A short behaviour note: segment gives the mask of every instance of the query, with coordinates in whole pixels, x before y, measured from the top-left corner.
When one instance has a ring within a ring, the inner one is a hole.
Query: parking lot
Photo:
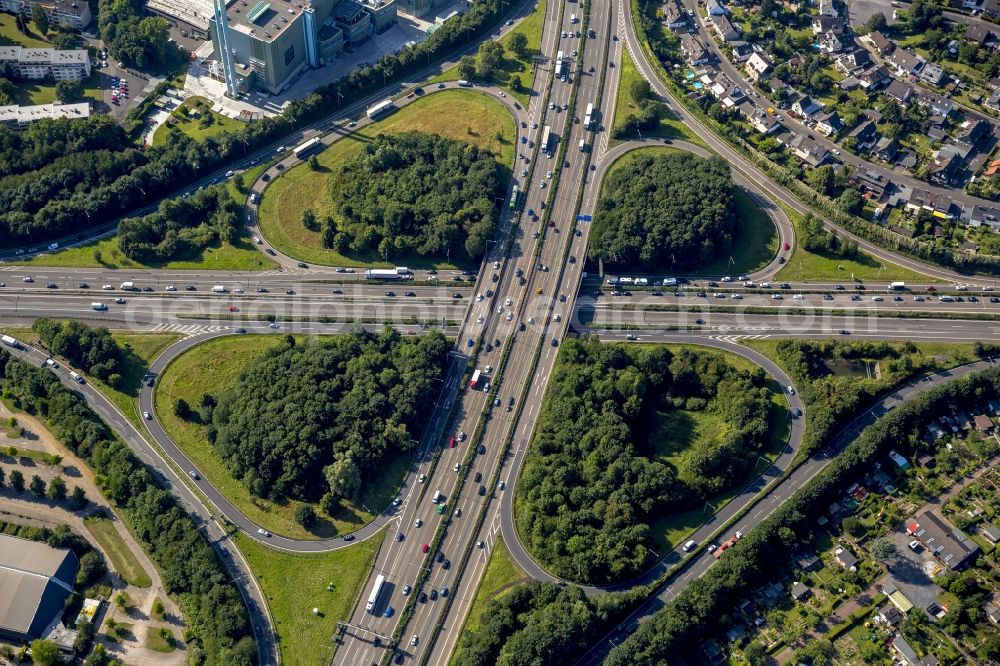
[[[921,547],[917,553],[912,550],[907,545],[913,538],[905,533],[905,528],[901,526],[893,535],[893,541],[897,548],[897,555],[888,565],[889,574],[892,581],[915,606],[924,609],[936,601],[941,591],[927,573],[927,565],[934,562],[933,558]]]

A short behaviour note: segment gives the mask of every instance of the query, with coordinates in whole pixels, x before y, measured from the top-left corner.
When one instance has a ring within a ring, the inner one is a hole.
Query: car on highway
[[[421,552],[424,554],[428,553],[429,549],[429,544],[425,543],[421,546]]]
[[[166,291],[176,291],[176,286],[172,284],[168,284],[165,288]]]
[[[114,290],[114,286],[110,284],[106,284],[102,286],[103,291],[104,290]],[[31,282],[30,278],[26,278],[25,281]]]
[[[59,286],[55,283],[51,283],[51,282],[46,284],[46,288],[51,289],[57,289],[58,287]]]
[[[419,474],[417,479],[419,483],[424,483],[426,479],[426,475],[422,473],[420,474]]]
[[[688,540],[682,547],[683,552],[689,552],[697,546],[697,543],[693,540]]]
[[[466,434],[463,430],[458,433],[457,439],[459,442],[463,442],[466,438]]]
[[[81,289],[89,289],[89,284],[85,282],[80,282],[82,283],[78,283],[78,288]]]
[[[194,470],[190,470],[188,473],[191,478],[195,480],[199,480],[201,478],[200,477]]]
[[[481,549],[484,548],[485,543],[481,540],[478,540],[476,543],[476,547]]]
[[[258,528],[257,532],[262,536],[266,537],[270,537],[271,533],[266,530],[262,528]]]
[[[461,510],[460,508],[456,508],[453,513],[454,516],[456,517],[460,517],[461,515]]]
[[[411,646],[415,646],[419,643],[419,638],[416,634],[411,637],[411,641],[410,642]]]
[[[417,529],[421,527],[423,523],[422,519],[418,518],[414,520],[414,525]]]
[[[390,618],[394,615],[394,610],[392,606],[387,606],[384,612],[384,617],[386,618]]]
[[[412,588],[409,584],[405,584],[402,588],[402,593],[404,596],[408,596],[412,590]]]
[[[350,542],[354,540],[356,536],[352,533],[353,534],[349,534],[345,535],[343,540],[346,542]]]
[[[187,285],[185,288],[186,291],[196,291],[197,288],[193,285]]]
[[[125,304],[126,302],[127,301],[123,298],[120,297],[115,299],[115,303],[118,304]]]

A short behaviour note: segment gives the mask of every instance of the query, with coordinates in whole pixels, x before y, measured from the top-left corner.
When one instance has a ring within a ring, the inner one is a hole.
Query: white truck
[[[905,283],[901,281],[896,281],[889,284],[889,289],[895,291],[901,291],[906,289]]]
[[[212,287],[212,292],[215,293],[226,293],[227,290],[225,286],[221,285],[216,285]]]
[[[135,285],[134,287],[134,282],[130,281],[126,281],[120,285],[120,289],[126,291],[132,291],[136,290]]]
[[[70,371],[70,377],[75,381],[80,384],[84,384],[85,382],[82,376],[81,376],[77,373],[74,371]]]
[[[7,335],[0,336],[0,340],[2,343],[15,349],[21,349],[21,345],[19,341],[12,337]]]
[[[108,308],[106,304],[101,302],[91,302],[91,308],[96,311],[106,311]]]

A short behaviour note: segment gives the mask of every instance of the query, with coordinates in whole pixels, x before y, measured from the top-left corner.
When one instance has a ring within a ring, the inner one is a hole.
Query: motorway
[[[1000,322],[866,317],[831,313],[860,305],[831,284],[792,283],[782,299],[731,283],[709,289],[700,298],[692,284],[684,296],[637,291],[630,296],[575,297],[583,284],[588,226],[574,216],[594,212],[602,176],[623,152],[652,142],[631,142],[608,148],[620,71],[622,48],[628,48],[641,72],[693,131],[734,166],[734,180],[764,206],[778,227],[780,247],[794,244],[794,232],[785,213],[769,199],[775,197],[802,213],[804,206],[688,115],[657,78],[636,39],[627,3],[620,0],[590,7],[595,39],[561,38],[573,14],[582,11],[577,3],[548,4],[541,53],[550,60],[538,67],[531,104],[522,111],[496,89],[475,88],[505,102],[534,151],[518,161],[530,174],[517,182],[526,196],[518,215],[503,215],[492,253],[484,261],[476,287],[448,276],[418,272],[412,282],[387,285],[364,284],[361,273],[300,265],[295,259],[273,252],[281,269],[262,273],[46,268],[16,264],[0,268],[0,314],[6,320],[56,315],[122,324],[136,330],[166,330],[182,326],[189,335],[156,359],[149,372],[156,377],[177,354],[209,338],[235,333],[338,332],[352,321],[414,322],[397,327],[418,334],[428,322],[442,323],[459,344],[398,500],[353,536],[359,539],[386,537],[333,661],[344,664],[374,664],[392,657],[386,646],[408,601],[417,600],[398,649],[405,662],[444,664],[452,652],[498,532],[530,575],[551,579],[521,548],[513,522],[513,492],[562,338],[572,329],[614,340],[671,341],[711,345],[750,357],[785,386],[791,382],[775,365],[737,343],[740,338],[840,335],[881,339],[1000,340]],[[152,407],[155,387],[142,386],[139,409],[155,416],[145,424],[173,465],[167,465],[122,415],[88,385],[74,386],[144,459],[160,471],[189,508],[216,535],[211,517],[222,514],[253,538],[288,551],[318,551],[346,547],[342,538],[310,541],[263,535],[206,480],[185,478],[196,466],[166,437]],[[939,315],[992,312],[988,293],[974,302],[913,301],[917,292],[873,302],[874,292],[863,292],[860,308],[914,310]],[[234,574],[249,602],[264,664],[277,661],[265,609],[251,576]],[[801,441],[801,420],[794,420],[788,448],[740,496],[747,501],[786,467]],[[967,280],[952,271],[929,267],[860,241],[860,247],[879,257],[954,284]],[[484,390],[462,390],[468,353],[480,349],[477,366],[499,386],[494,405]],[[348,108],[337,122],[323,121],[299,134],[300,140],[323,129],[327,145],[343,135]],[[554,76],[554,53],[578,49],[565,82]],[[746,502],[740,501],[708,519],[696,538],[708,535]],[[374,613],[364,610],[370,588],[378,573],[388,580]],[[593,133],[579,122],[588,101],[598,106],[599,131]],[[774,276],[786,251],[782,249],[768,266],[748,277],[759,282]],[[246,571],[235,548],[217,533],[228,564]],[[541,152],[538,139],[547,124],[556,138],[551,157]],[[792,309],[796,312],[752,315],[732,310],[745,306]],[[666,555],[642,580],[650,580],[677,562],[676,553]],[[668,599],[699,571],[693,566],[660,596]],[[648,308],[657,305],[700,305],[698,311],[668,312]],[[414,585],[427,563],[431,571],[424,586],[404,595],[403,585]],[[421,551],[442,528],[441,554]],[[125,280],[153,290],[123,293],[118,286]],[[258,235],[255,206],[248,201],[250,233]],[[446,508],[440,516],[431,495],[441,490]],[[677,141],[674,147],[704,156],[700,147]],[[775,505],[785,497],[782,483],[767,499]],[[108,313],[93,312],[91,302],[107,302]],[[633,332],[606,330],[624,325],[645,327]],[[468,436],[449,448],[450,436],[463,432]],[[635,628],[631,618],[612,639]],[[286,169],[299,161],[287,154],[281,163]],[[802,409],[797,396],[789,395],[789,408]],[[276,317],[278,329],[257,320]],[[640,609],[642,615],[658,608],[652,602]],[[447,587],[451,603],[446,613],[443,592]],[[252,186],[258,194],[267,183],[262,179]],[[825,300],[819,291],[833,291],[833,301]],[[266,173],[274,177],[284,170],[273,166]],[[215,285],[225,286],[227,293],[211,293]],[[590,154],[576,148],[582,139]],[[253,158],[271,157],[271,148]],[[272,249],[264,238],[260,251]]]

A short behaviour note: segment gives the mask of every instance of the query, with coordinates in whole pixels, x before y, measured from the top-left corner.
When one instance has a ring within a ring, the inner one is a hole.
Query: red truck
[[[712,555],[717,559],[722,555],[725,550],[734,545],[738,540],[742,538],[742,532],[737,531],[732,537],[718,546],[711,549]]]

